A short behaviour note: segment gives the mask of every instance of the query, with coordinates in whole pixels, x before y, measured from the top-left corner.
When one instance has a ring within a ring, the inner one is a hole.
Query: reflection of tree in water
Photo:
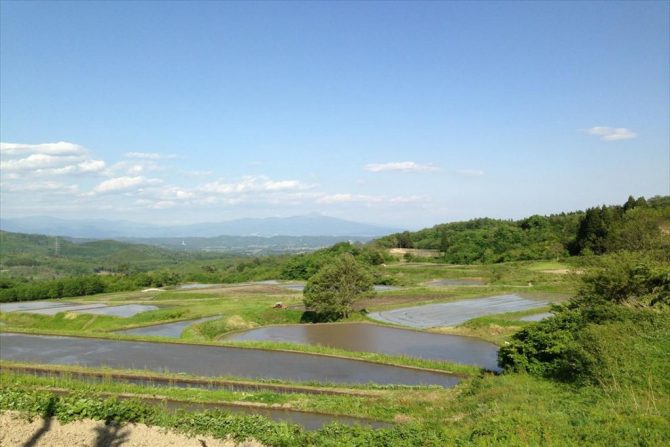
[[[129,433],[128,429],[116,424],[110,424],[106,423],[106,425],[95,428],[96,438],[94,445],[96,447],[118,447],[128,441]]]

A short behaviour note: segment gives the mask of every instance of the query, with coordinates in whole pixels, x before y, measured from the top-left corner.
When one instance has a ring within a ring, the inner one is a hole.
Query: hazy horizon
[[[179,225],[249,218],[300,216],[313,213],[369,224],[412,229],[481,217],[508,219],[580,210],[597,205],[623,203],[628,196],[670,195],[670,2],[415,3],[231,3],[223,2],[155,3],[3,2],[0,20],[0,140],[0,212],[3,218],[40,215],[69,219],[103,219]]]

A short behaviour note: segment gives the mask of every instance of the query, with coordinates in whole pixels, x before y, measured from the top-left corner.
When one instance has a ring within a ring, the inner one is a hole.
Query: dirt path
[[[37,417],[31,422],[17,413],[13,412],[0,413],[0,446],[5,447],[31,446],[48,447],[105,447],[109,446],[140,447],[160,446],[165,447],[264,447],[255,441],[244,442],[239,445],[233,441],[226,441],[204,436],[191,437],[158,427],[150,427],[143,424],[107,425],[99,421],[85,420],[64,424],[53,418],[45,419]]]

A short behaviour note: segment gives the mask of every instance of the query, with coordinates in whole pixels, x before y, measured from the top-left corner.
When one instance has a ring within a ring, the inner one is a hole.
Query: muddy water
[[[69,337],[0,333],[0,359],[51,364],[75,364],[95,367],[106,366],[114,368],[180,372],[203,376],[224,376],[332,383],[363,383],[454,386],[459,379],[452,375],[370,363],[360,361],[294,353],[209,346],[122,341]]]
[[[371,313],[367,316],[373,319],[396,324],[418,328],[424,328],[446,326],[454,326],[474,318],[499,313],[513,312],[547,306],[547,302],[524,298],[517,295],[502,295],[485,298],[460,300],[448,303],[438,303]]]
[[[458,363],[474,365],[493,370],[497,369],[497,346],[475,338],[450,335],[434,334],[362,323],[345,323],[343,324],[312,324],[266,327],[228,335],[221,340],[256,340],[288,342],[328,346],[353,351],[374,352],[423,358],[428,359],[446,360]]]
[[[192,320],[190,320],[143,327],[119,331],[114,333],[129,335],[154,336],[173,338],[179,338],[184,330],[190,326],[219,318],[222,316],[213,316]]]

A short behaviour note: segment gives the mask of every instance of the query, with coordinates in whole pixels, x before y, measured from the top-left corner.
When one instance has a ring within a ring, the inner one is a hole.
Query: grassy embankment
[[[589,383],[564,383],[520,373],[508,373],[501,376],[484,376],[468,379],[454,389],[385,390],[369,396],[317,396],[301,394],[251,393],[155,388],[107,383],[92,385],[69,379],[15,377],[3,374],[2,383],[14,383],[3,390],[0,408],[44,413],[51,401],[51,413],[66,419],[86,417],[141,421],[189,432],[210,433],[216,436],[252,437],[268,445],[287,446],[324,445],[526,445],[571,446],[585,445],[618,446],[638,445],[659,446],[670,443],[670,366],[667,361],[670,351],[670,318],[662,312],[640,327],[632,321],[617,321],[596,327],[594,332],[603,368],[597,381]],[[331,426],[312,433],[281,423],[267,421],[262,418],[216,413],[177,415],[131,403],[102,403],[95,393],[116,391],[134,394],[147,394],[194,402],[239,401],[335,414],[347,414],[399,422],[395,428],[374,431],[369,429]],[[80,391],[76,397],[60,398],[50,401],[48,392],[34,391],[35,387],[54,387]]]
[[[146,312],[127,318],[71,313],[60,313],[54,316],[22,313],[5,313],[0,315],[4,330],[114,337],[113,331],[221,314],[221,318],[188,328],[181,337],[185,340],[211,341],[228,332],[270,325],[299,323],[303,317],[301,293],[269,285],[229,285],[202,290],[170,290],[162,292],[120,292],[65,300],[80,303],[106,303],[112,305],[138,303],[160,306],[159,310]],[[557,301],[569,296],[574,290],[574,275],[544,272],[546,266],[568,268],[569,264],[524,262],[501,265],[469,266],[453,266],[430,264],[398,264],[380,267],[406,286],[399,290],[380,293],[374,298],[359,303],[359,307],[371,311],[509,293]],[[541,307],[533,311],[487,317],[469,322],[457,328],[440,328],[436,331],[477,336],[498,343],[527,323],[519,322],[518,317],[547,310]],[[474,279],[484,282],[481,286],[433,287],[425,285],[436,279]],[[280,345],[262,342],[244,342],[244,346],[270,349],[274,347],[311,352],[328,352],[329,348],[323,348]],[[360,321],[366,318],[359,313],[355,313],[346,321]],[[283,302],[289,308],[273,309],[273,303]]]

